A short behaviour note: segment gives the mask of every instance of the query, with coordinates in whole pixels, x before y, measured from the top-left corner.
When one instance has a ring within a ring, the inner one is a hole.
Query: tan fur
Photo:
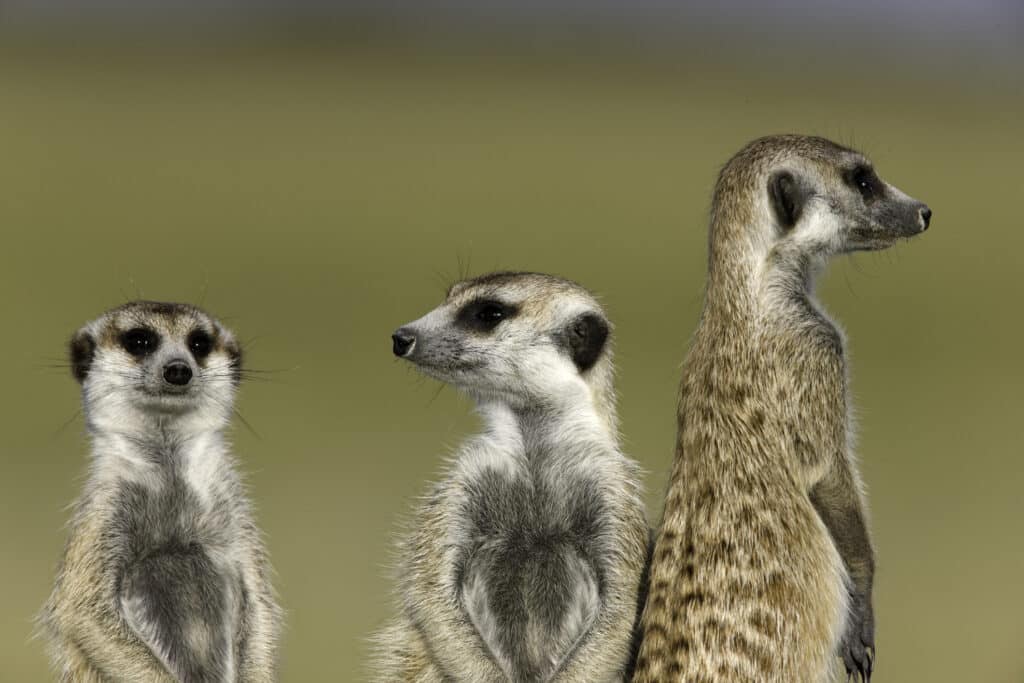
[[[142,681],[157,683],[175,683],[174,679],[131,630],[115,608],[118,603],[117,578],[97,552],[112,509],[105,501],[109,499],[111,491],[105,487],[92,491],[78,501],[53,591],[44,609],[42,618],[55,668],[63,683],[111,683],[115,681]],[[238,674],[237,680],[255,683],[269,683],[275,680],[276,662],[272,655],[275,650],[281,612],[270,589],[266,593],[251,596],[258,625],[249,635],[246,665]],[[261,550],[254,564],[245,568],[246,580],[251,586],[270,586],[265,553]],[[258,539],[259,530],[250,525],[248,532]]]
[[[72,342],[72,359],[78,363],[74,350],[84,339],[95,345],[85,366],[73,370],[84,383],[85,418],[93,443],[93,459],[84,489],[73,508],[68,537],[51,594],[40,616],[41,633],[47,638],[56,674],[63,683],[172,682],[176,680],[125,618],[121,591],[124,574],[141,557],[165,552],[167,545],[186,543],[202,548],[244,592],[245,607],[232,634],[235,666],[230,680],[249,683],[272,682],[276,677],[276,648],[282,615],[271,582],[269,561],[242,482],[219,434],[230,418],[235,379],[228,378],[226,354],[240,354],[233,335],[200,310],[184,305],[134,302],[108,312],[79,331]],[[194,382],[205,376],[205,394],[219,412],[198,408],[188,428],[182,426],[187,416],[154,416],[141,407],[139,394],[131,389],[139,380],[133,373],[133,363],[118,347],[118,333],[141,325],[160,332],[168,347],[198,325],[205,325],[215,340],[206,369],[199,371]],[[174,538],[164,538],[141,519],[131,518],[122,495],[126,486],[138,485],[146,497],[155,496],[183,478],[189,465],[169,463],[187,453],[190,444],[206,439],[216,445],[196,453],[216,464],[217,470],[205,475],[206,489],[195,490],[190,481],[179,485],[196,496],[190,504],[163,512],[182,521]],[[204,640],[189,643],[201,650]],[[95,382],[111,382],[97,390]]]
[[[477,632],[461,613],[457,604],[444,588],[442,570],[446,565],[444,541],[452,510],[444,510],[437,500],[453,491],[438,490],[417,513],[412,538],[403,546],[399,587],[403,614],[374,637],[374,659],[371,679],[378,682],[443,683],[451,680],[502,683],[508,679],[486,652]],[[609,606],[603,618],[595,624],[587,641],[555,679],[558,683],[599,683],[621,679],[621,673],[628,662],[636,617],[636,599],[643,571],[649,533],[641,511],[623,508],[613,512],[622,516],[624,544],[615,561],[620,565],[619,573],[609,578]],[[458,676],[447,677],[438,666],[435,651],[458,671]],[[593,671],[620,671],[620,676],[611,679],[595,678]],[[631,494],[639,497],[640,493],[633,485],[626,484]],[[611,487],[624,482],[609,482]]]
[[[515,457],[508,455],[497,434],[484,432],[464,445],[439,484],[435,485],[416,510],[409,530],[401,544],[396,574],[399,615],[375,637],[372,680],[381,682],[438,683],[444,681],[507,682],[507,675],[493,658],[462,603],[461,588],[453,574],[453,556],[457,544],[452,535],[459,526],[466,481],[460,474],[459,463],[493,456],[518,468]],[[598,616],[566,663],[550,680],[568,683],[599,683],[623,679],[630,659],[638,608],[638,593],[648,551],[649,531],[644,515],[638,467],[618,451],[610,350],[586,373],[590,396],[580,425],[592,425],[587,415],[595,414],[601,427],[571,426],[563,437],[570,446],[594,440],[593,450],[578,462],[555,464],[547,475],[559,477],[558,467],[579,467],[599,476],[607,541],[613,549],[600,559],[607,567]],[[447,301],[454,307],[492,290],[517,297],[522,303],[519,320],[529,319],[528,329],[542,330],[557,323],[562,302],[584,301],[591,310],[601,311],[589,293],[576,284],[542,274],[496,274],[453,286]],[[544,397],[535,394],[537,415],[545,416]],[[557,423],[551,414],[540,421]]]
[[[106,681],[116,674],[125,680],[174,681],[145,646],[133,635],[111,606],[117,605],[116,579],[96,554],[102,532],[107,521],[97,506],[81,501],[71,524],[72,533],[68,540],[54,589],[45,609],[47,626],[53,635],[52,653],[65,681]],[[101,490],[96,492],[101,499],[104,494]],[[90,658],[84,655],[83,650],[91,653]]]
[[[863,630],[853,634],[855,647],[862,632],[868,651],[874,647],[870,597],[873,566],[862,488],[851,448],[851,423],[843,336],[813,300],[813,278],[828,256],[844,250],[827,241],[836,237],[799,226],[789,235],[776,233],[765,190],[770,173],[780,168],[815,179],[807,208],[823,226],[857,210],[857,194],[842,185],[841,167],[866,162],[859,154],[819,138],[776,136],[751,142],[723,168],[716,187],[711,214],[709,275],[704,312],[684,366],[678,410],[678,443],[661,527],[654,552],[635,682],[683,682],[818,683],[841,671],[836,654],[855,600],[863,616]],[[889,196],[921,214],[926,208],[891,187]]]

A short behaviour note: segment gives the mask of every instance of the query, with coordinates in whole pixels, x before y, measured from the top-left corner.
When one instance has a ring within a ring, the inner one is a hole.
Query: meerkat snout
[[[393,348],[393,354],[399,358],[404,358],[411,354],[416,344],[416,337],[411,330],[403,327],[398,329],[392,336]]]
[[[902,230],[896,227],[895,231],[898,236],[912,237],[924,232],[928,229],[932,213],[930,208],[925,203],[911,199],[911,207],[908,218],[903,223]]]
[[[177,387],[186,387],[191,381],[193,374],[190,366],[185,361],[176,359],[168,363],[164,367],[163,376],[165,381],[170,384]]]

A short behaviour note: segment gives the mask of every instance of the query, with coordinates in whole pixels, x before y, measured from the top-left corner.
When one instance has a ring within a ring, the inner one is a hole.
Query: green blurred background
[[[0,531],[0,681],[44,681],[49,677],[42,644],[31,638],[33,615],[45,599],[65,535],[63,525],[88,463],[76,384],[60,364],[71,331],[106,308],[139,297],[200,302],[240,333],[250,367],[276,372],[242,388],[239,408],[256,433],[237,426],[233,437],[265,529],[289,621],[283,646],[283,681],[362,681],[366,638],[392,611],[387,567],[396,530],[451,448],[476,426],[466,401],[391,358],[389,333],[441,302],[445,286],[462,274],[505,268],[550,271],[578,280],[599,293],[615,323],[624,445],[646,468],[649,517],[657,521],[674,443],[674,405],[679,366],[701,307],[708,201],[717,168],[748,139],[783,130],[825,135],[868,151],[885,179],[932,205],[931,231],[889,252],[839,260],[821,285],[822,299],[849,333],[863,472],[869,487],[877,551],[878,681],[1024,681],[1024,425],[1021,300],[1024,271],[1024,91],[1015,65],[957,58],[926,69],[927,57],[862,56],[852,46],[775,44],[756,50],[713,38],[651,48],[588,34],[571,43],[463,29],[421,31],[371,22],[284,30],[272,23],[225,36],[188,29],[171,34],[30,25],[0,34],[0,357],[5,358]]]

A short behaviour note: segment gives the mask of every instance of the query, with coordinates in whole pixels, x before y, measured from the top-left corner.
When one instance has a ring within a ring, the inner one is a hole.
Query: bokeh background
[[[283,681],[364,680],[365,639],[392,612],[387,573],[392,539],[448,451],[476,426],[467,401],[391,359],[389,333],[440,302],[446,285],[463,274],[506,268],[550,271],[581,281],[599,293],[615,323],[624,445],[645,466],[650,519],[658,520],[674,442],[674,403],[679,366],[701,305],[707,204],[717,168],[748,139],[767,133],[793,131],[824,135],[866,150],[885,178],[934,208],[931,231],[886,253],[840,259],[821,284],[821,298],[849,333],[863,472],[870,489],[877,552],[878,681],[1024,681],[1024,366],[1022,355],[1024,272],[1024,11],[1016,0],[817,2],[701,2],[678,7],[647,1],[385,3],[106,2],[6,0],[0,11],[0,355],[5,360],[0,405],[0,681],[48,681],[43,645],[31,638],[33,615],[45,599],[65,535],[63,524],[88,462],[76,385],[61,364],[70,332],[110,306],[138,297],[201,302],[245,339],[249,366],[268,371],[268,381],[243,385],[239,409],[253,428],[235,427],[234,440],[265,527],[288,617],[283,653]]]

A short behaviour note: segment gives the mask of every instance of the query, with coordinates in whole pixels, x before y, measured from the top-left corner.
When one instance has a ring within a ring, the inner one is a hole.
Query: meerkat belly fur
[[[620,453],[617,434],[608,321],[594,297],[575,283],[542,274],[497,273],[455,284],[443,305],[394,334],[394,352],[428,375],[458,387],[474,399],[486,428],[459,449],[449,470],[416,513],[411,534],[403,543],[398,570],[399,617],[377,637],[376,678],[380,681],[621,681],[630,662],[641,580],[649,542],[636,464]]]
[[[926,230],[932,212],[924,205],[877,178],[865,156],[820,138],[778,135],[753,141],[724,166],[716,185],[711,216],[709,274],[704,311],[682,374],[677,451],[661,526],[654,551],[635,680],[645,683],[680,681],[812,683],[840,675],[840,661],[849,673],[868,680],[874,664],[874,619],[871,599],[874,562],[860,477],[852,453],[844,337],[812,296],[814,279],[831,255],[882,248]]]
[[[85,489],[75,505],[66,546],[54,589],[41,617],[61,680],[71,682],[129,681],[238,682],[274,681],[276,644],[281,616],[270,582],[266,554],[245,493],[222,434],[229,421],[242,366],[239,346],[230,332],[201,310],[184,304],[133,302],[111,311],[83,327],[71,340],[72,373],[82,383],[85,419],[92,444],[92,462]]]

